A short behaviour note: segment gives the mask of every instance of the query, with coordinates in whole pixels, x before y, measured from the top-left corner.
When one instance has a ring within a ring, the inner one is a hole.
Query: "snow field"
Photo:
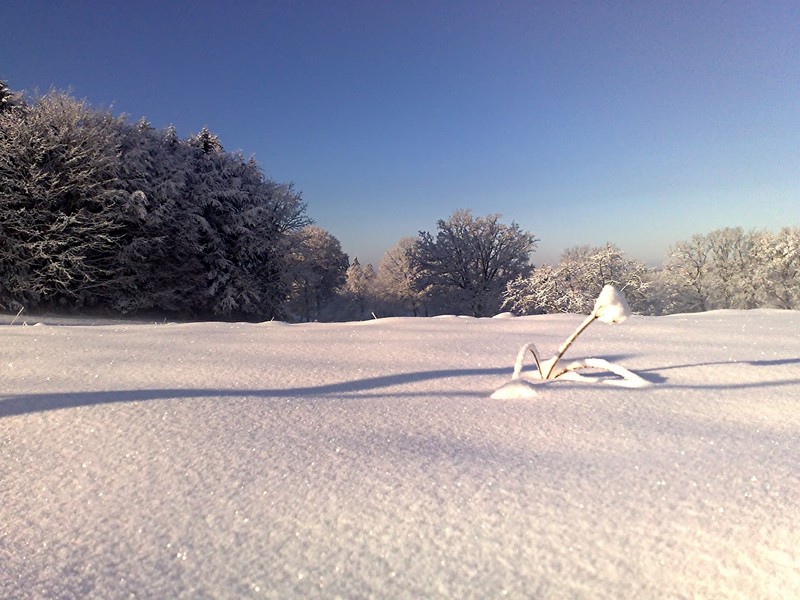
[[[633,318],[620,325],[592,325],[564,358],[602,357],[620,363],[655,384],[642,390],[564,381],[546,383],[535,399],[498,401],[488,396],[509,378],[517,348],[531,340],[548,356],[583,317],[566,315],[497,319],[389,319],[357,323],[288,325],[283,323],[2,327],[0,422],[0,598],[203,597],[253,598],[790,597],[800,595],[800,318],[797,312],[760,310]]]

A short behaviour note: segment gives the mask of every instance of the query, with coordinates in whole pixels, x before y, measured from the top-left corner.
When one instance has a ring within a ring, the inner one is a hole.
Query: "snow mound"
[[[524,379],[518,378],[510,381],[504,384],[490,395],[491,399],[499,400],[520,399],[526,399],[536,397],[539,393],[536,387],[541,387],[541,384],[536,385]]]

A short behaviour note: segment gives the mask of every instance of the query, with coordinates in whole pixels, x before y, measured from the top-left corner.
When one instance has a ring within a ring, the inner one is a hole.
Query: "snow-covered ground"
[[[346,324],[179,324],[33,325],[0,326],[0,598],[372,598],[683,597],[800,598],[800,312],[762,310],[632,318],[620,325],[593,324],[575,343],[565,358],[602,357],[621,364],[655,384],[640,390],[561,380],[544,384],[535,399],[491,400],[490,394],[509,379],[517,348],[531,340],[548,356],[584,317],[575,314],[501,319],[388,319]]]

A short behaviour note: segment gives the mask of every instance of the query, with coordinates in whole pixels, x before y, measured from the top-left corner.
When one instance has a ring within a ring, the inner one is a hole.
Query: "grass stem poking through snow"
[[[516,379],[520,377],[523,366],[524,358],[527,352],[530,351],[533,356],[539,375],[544,379],[540,361],[535,347],[533,343],[529,343],[522,346],[519,351],[515,363],[514,372],[511,378]]]
[[[609,380],[604,383],[629,387],[643,387],[649,385],[647,381],[623,367],[604,360],[591,358],[570,363],[560,370],[556,370],[557,364],[577,337],[592,323],[597,320],[606,323],[622,323],[630,314],[630,309],[623,294],[613,286],[607,284],[602,290],[596,301],[592,312],[560,346],[551,359],[541,362],[533,343],[524,344],[518,352],[511,381],[500,388],[493,394],[491,398],[499,399],[515,397],[528,397],[536,393],[530,382],[522,381],[523,361],[529,350],[533,356],[539,376],[542,381],[553,380],[559,378],[581,381],[591,381],[586,377],[578,374],[576,370],[590,368],[604,368],[615,374],[620,376],[622,380]]]
[[[584,321],[561,345],[554,356],[548,363],[546,372],[542,375],[542,379],[548,379],[550,378],[557,363],[576,338],[593,322],[598,318],[593,312]]]
[[[24,309],[24,307],[22,307],[18,312],[11,322],[10,325],[14,325],[14,324]]]
[[[576,338],[592,323],[597,320],[607,323],[622,323],[630,314],[630,309],[623,294],[613,286],[605,285],[595,303],[593,311],[575,331],[572,335],[568,337],[551,360],[547,371],[542,379],[549,379],[557,363]]]

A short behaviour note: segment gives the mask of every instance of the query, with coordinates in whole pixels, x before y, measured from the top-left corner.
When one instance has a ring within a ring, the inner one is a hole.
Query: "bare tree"
[[[800,309],[800,227],[782,228],[778,233],[762,233],[755,236],[752,247],[755,258],[754,267],[749,274],[758,284],[760,306],[788,309]]]
[[[418,239],[411,237],[404,237],[396,245],[386,251],[379,265],[375,282],[376,294],[382,302],[384,311],[392,315],[403,315],[410,314],[414,316],[420,315],[428,290],[421,283],[422,272],[415,259],[416,250]]]
[[[347,255],[342,251],[340,243],[333,235],[321,228],[310,225],[288,233],[290,242],[288,259],[289,263],[288,275],[290,279],[290,289],[289,308],[307,321],[320,319],[324,302],[332,298],[336,290],[344,284],[349,261]]]
[[[346,300],[348,300],[350,305],[355,307],[355,318],[362,319],[366,316],[368,305],[374,301],[374,288],[376,274],[375,270],[371,264],[363,265],[356,257],[346,271],[345,282],[341,291]],[[353,311],[346,311],[351,314]]]
[[[558,264],[554,266],[546,265],[534,269],[530,276],[516,278],[507,285],[504,306],[522,314],[565,312],[583,313],[591,312],[596,298],[605,285],[612,285],[624,292],[633,310],[637,312],[648,312],[648,293],[651,277],[650,271],[642,262],[625,258],[621,250],[611,243],[599,247],[579,246],[568,249],[563,253]]]
[[[669,250],[660,275],[660,284],[664,291],[664,310],[668,313],[706,311],[712,309],[712,283],[710,278],[711,262],[710,250],[703,235],[694,235],[687,241],[682,241],[675,244]]]
[[[508,282],[519,275],[527,273],[530,267],[530,256],[534,249],[537,241],[533,234],[522,231],[516,223],[505,225],[499,222],[501,215],[497,214],[474,218],[470,210],[458,210],[449,219],[437,221],[438,230],[435,239],[429,232],[421,232],[415,257],[422,273],[420,281],[423,286],[430,285],[444,309],[480,316],[490,315],[498,311],[502,303],[502,294]]]
[[[763,235],[755,232],[746,233],[739,227],[714,230],[704,235],[696,234],[687,241],[681,241],[671,247],[659,276],[659,286],[664,297],[664,310],[669,313],[703,311],[715,309],[752,309],[763,304],[764,288],[768,283],[766,256],[773,256],[759,239]]]

